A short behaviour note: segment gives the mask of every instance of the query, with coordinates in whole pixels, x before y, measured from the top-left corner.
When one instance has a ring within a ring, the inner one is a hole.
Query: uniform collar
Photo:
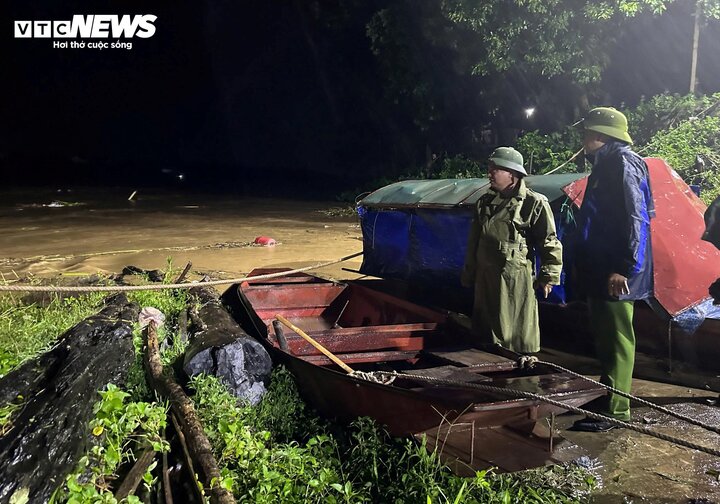
[[[524,180],[524,177],[519,180],[517,192],[515,196],[518,200],[522,200],[526,198],[527,192],[527,187]]]
[[[520,178],[516,187],[515,193],[508,198],[515,200],[520,201],[526,198],[527,192],[527,187],[525,183],[524,178]],[[509,199],[502,195],[499,191],[492,189],[495,193],[495,198],[504,199]]]
[[[610,140],[592,154],[589,154],[585,156],[588,161],[593,165],[610,153],[616,150],[620,150],[624,148],[628,148],[628,145],[623,142],[615,140]]]

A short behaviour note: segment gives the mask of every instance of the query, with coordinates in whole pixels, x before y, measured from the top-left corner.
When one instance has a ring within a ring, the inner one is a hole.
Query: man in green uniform
[[[635,354],[635,337],[632,323],[634,301],[653,296],[653,267],[650,228],[650,220],[654,215],[654,207],[647,165],[642,158],[632,151],[626,116],[612,107],[599,107],[590,111],[587,118],[581,122],[584,132],[583,144],[586,156],[592,165],[581,207],[576,219],[578,224],[575,265],[577,273],[577,286],[587,297],[591,330],[594,334],[596,353],[601,365],[601,382],[629,394],[631,388]],[[630,420],[630,400],[613,392],[601,401],[599,412],[612,418],[624,421]],[[587,418],[574,423],[573,429],[595,432],[610,430],[614,423]]]
[[[557,237],[553,215],[546,197],[527,188],[523,178],[527,173],[523,166],[523,156],[511,147],[499,147],[490,155],[489,168],[490,190],[479,198],[471,225],[461,282],[466,288],[474,285],[473,328],[483,344],[496,344],[513,351],[525,354],[538,352],[540,348],[537,302],[533,287],[539,287],[546,298],[554,285],[559,283],[562,266],[562,246]],[[541,267],[533,284],[533,274],[536,255],[540,258]]]

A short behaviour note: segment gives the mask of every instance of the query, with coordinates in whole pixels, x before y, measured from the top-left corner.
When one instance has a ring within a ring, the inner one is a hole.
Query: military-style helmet
[[[614,108],[610,107],[598,107],[591,110],[586,118],[578,123],[585,129],[595,131],[609,136],[616,139],[632,144],[632,140],[628,132],[628,125],[626,116],[622,113]]]
[[[516,172],[524,176],[528,175],[523,166],[524,161],[521,153],[511,147],[497,147],[492,153],[489,158],[490,161],[499,167],[508,169]]]

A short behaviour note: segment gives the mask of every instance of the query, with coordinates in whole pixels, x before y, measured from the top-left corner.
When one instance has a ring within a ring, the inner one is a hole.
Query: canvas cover
[[[485,178],[472,178],[470,179],[410,180],[398,182],[383,187],[369,194],[359,204],[364,207],[385,208],[398,208],[411,207],[434,208],[464,206],[474,206],[479,198],[489,187],[489,180]],[[569,174],[530,176],[526,177],[525,181],[528,187],[548,197],[552,201],[564,196],[562,188],[574,181],[583,178],[586,174]]]

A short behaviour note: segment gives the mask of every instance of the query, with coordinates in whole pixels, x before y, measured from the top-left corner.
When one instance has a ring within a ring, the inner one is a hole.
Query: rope
[[[557,171],[576,159],[579,155],[583,152],[584,148],[581,148],[569,159],[568,160],[557,167],[543,174],[544,175],[548,175],[553,173]]]
[[[420,375],[399,373],[395,372],[376,371],[372,374],[388,377],[401,377],[455,387],[476,389],[482,391],[541,401],[578,414],[583,414],[590,418],[608,422],[616,426],[632,430],[669,442],[688,448],[720,457],[720,450],[713,449],[654,431],[647,428],[622,421],[577,407],[537,394],[520,390],[495,386],[462,382],[434,377]]]
[[[281,277],[292,274],[299,273],[335,264],[360,256],[364,252],[358,252],[336,260],[318,263],[314,265],[296,269],[251,277],[246,277],[224,280],[215,280],[197,283],[154,284],[125,286],[38,286],[16,285],[0,285],[0,292],[5,291],[40,292],[118,292],[148,290],[181,289],[189,289],[195,287],[202,286],[227,285],[249,280],[262,280]]]
[[[720,434],[720,427],[706,424],[700,421],[651,402],[632,395],[618,389],[582,375],[564,367],[550,362],[542,361],[537,360],[537,364],[542,364],[571,375],[580,378],[596,385],[601,386],[611,392],[630,399],[660,412],[687,422],[715,433]]]
[[[391,385],[397,376],[387,377],[383,379],[376,377],[373,372],[366,372],[355,370],[349,375],[351,376],[366,380],[374,383],[378,383],[386,385]]]

